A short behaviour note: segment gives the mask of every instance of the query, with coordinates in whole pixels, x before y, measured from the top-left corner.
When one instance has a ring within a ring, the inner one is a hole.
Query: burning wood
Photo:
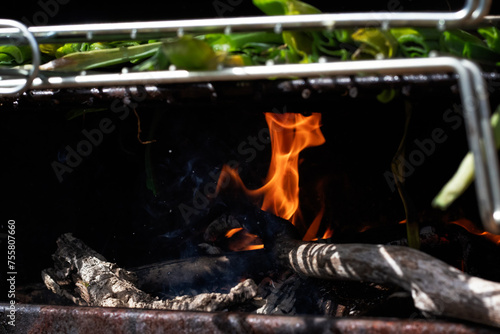
[[[311,224],[303,223],[299,202],[299,153],[307,147],[322,145],[325,140],[320,130],[320,113],[307,116],[296,114],[266,114],[273,151],[268,175],[259,189],[247,189],[235,169],[225,167],[218,184],[219,193],[229,180],[238,186],[252,202],[265,211],[244,212],[244,218],[225,213],[204,229],[199,229],[196,233],[204,233],[205,243],[198,246],[219,255],[223,248],[216,243],[224,239],[225,249],[235,251],[264,248],[263,253],[280,266],[281,273],[293,272],[290,276],[276,275],[283,280],[269,283],[272,287],[264,295],[250,279],[238,284],[227,294],[214,292],[159,300],[142,290],[146,285],[160,287],[184,280],[188,282],[202,275],[210,276],[212,271],[223,273],[230,270],[222,254],[218,261],[202,257],[191,263],[180,261],[166,264],[161,268],[139,268],[143,280],[139,283],[132,272],[118,268],[69,235],[64,235],[60,240],[59,248],[54,257],[57,267],[43,271],[44,282],[49,289],[70,299],[80,305],[117,306],[187,310],[222,310],[232,305],[248,302],[254,306],[253,312],[268,314],[294,314],[304,276],[328,280],[365,282],[399,286],[412,296],[415,307],[422,312],[438,316],[452,317],[500,327],[500,316],[495,312],[500,306],[500,284],[468,275],[425,253],[404,247],[364,244],[320,244],[311,241],[332,236],[332,227],[320,228],[324,205],[317,211],[317,215]],[[326,300],[322,302],[330,315],[345,315],[345,306]],[[188,273],[170,275],[171,271]],[[228,205],[230,212],[238,209]],[[253,264],[262,269],[262,264]]]
[[[211,223],[206,229],[204,235],[205,240],[212,243],[224,237],[228,239],[229,244],[227,248],[232,251],[254,250],[263,248],[264,246],[257,236],[247,232],[235,218],[234,216],[224,214]]]
[[[324,144],[324,138],[320,130],[319,117],[301,117],[289,115],[273,115],[267,114],[266,117],[270,130],[273,151],[268,175],[264,184],[261,188],[254,190],[247,189],[235,170],[225,169],[232,179],[250,198],[262,200],[261,209],[271,213],[257,212],[255,219],[243,219],[245,227],[263,240],[265,248],[273,252],[277,260],[283,267],[292,269],[299,274],[324,279],[351,280],[394,284],[411,293],[415,307],[424,312],[439,316],[454,317],[500,327],[500,314],[496,311],[500,306],[500,283],[490,281],[470,276],[447,264],[425,253],[405,247],[361,244],[350,244],[328,245],[299,241],[296,234],[301,235],[303,240],[315,240],[321,218],[321,210],[317,218],[307,229],[297,224],[300,214],[298,199],[298,155],[304,148]],[[289,224],[288,218],[295,227]]]
[[[330,280],[341,280],[393,284],[411,293],[415,308],[435,316],[451,317],[493,326],[500,327],[500,315],[497,311],[500,306],[500,284],[468,275],[425,253],[406,247],[363,244],[323,244],[301,241],[294,226],[288,221],[271,214],[258,210],[252,218],[245,221],[245,227],[262,238],[266,249],[284,269],[292,270],[300,275]],[[258,289],[252,280],[247,280],[233,288],[228,294],[206,293],[193,297],[184,296],[166,300],[160,300],[136,288],[136,278],[133,273],[119,268],[70,235],[63,235],[58,242],[59,248],[54,256],[56,266],[43,272],[44,281],[49,289],[72,300],[79,305],[110,306],[183,310],[220,310],[232,305],[254,300]],[[269,295],[257,312],[286,314],[294,308],[295,294],[301,283],[293,275],[275,285],[274,290],[280,292]]]
[[[279,262],[284,266],[291,268],[299,274],[325,279],[364,281],[380,283],[391,283],[411,292],[415,307],[422,311],[438,316],[452,317],[494,326],[500,327],[500,313],[496,310],[500,309],[500,283],[490,281],[468,275],[449,265],[427,254],[407,247],[360,244],[320,244],[296,240],[291,233],[292,228],[289,222],[264,212],[258,212],[256,221],[260,223],[250,227],[259,231],[258,235],[264,240],[264,244],[271,246]]]

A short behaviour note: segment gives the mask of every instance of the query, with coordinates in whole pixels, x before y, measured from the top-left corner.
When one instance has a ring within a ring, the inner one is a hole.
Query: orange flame
[[[251,199],[262,202],[261,209],[291,221],[295,225],[302,224],[299,206],[299,153],[307,147],[318,146],[324,143],[325,139],[320,129],[321,114],[317,113],[308,116],[292,113],[277,114],[273,113],[266,113],[265,117],[269,128],[272,148],[272,155],[269,170],[263,186],[257,189],[247,189],[237,171],[224,165],[218,185],[218,191],[222,188],[223,178],[227,177],[246,193]],[[304,236],[304,240],[312,240],[317,234],[324,210],[324,206]]]
[[[230,238],[235,234],[240,231],[244,229],[241,227],[239,228],[234,228],[228,231],[225,236],[226,238]]]
[[[322,239],[327,239],[332,237],[333,235],[334,230],[332,228],[328,227],[327,228],[325,232],[321,238]]]
[[[500,245],[500,235],[497,235],[480,229],[475,226],[474,223],[469,220],[463,218],[458,220],[451,222],[451,224],[455,224],[460,226],[467,230],[470,233],[477,235],[482,236],[498,245]]]

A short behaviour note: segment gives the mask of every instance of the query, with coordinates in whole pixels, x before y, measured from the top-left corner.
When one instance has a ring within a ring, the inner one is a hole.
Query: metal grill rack
[[[498,159],[490,123],[490,110],[487,87],[480,68],[472,61],[449,57],[434,56],[420,59],[389,59],[358,61],[324,62],[309,64],[296,64],[236,67],[219,69],[214,71],[192,71],[178,70],[139,72],[123,71],[119,73],[95,74],[48,75],[38,70],[41,61],[37,44],[88,41],[141,40],[191,34],[221,32],[225,33],[249,31],[273,31],[277,33],[285,30],[314,29],[332,30],[337,28],[374,27],[385,29],[408,26],[417,27],[434,27],[440,30],[451,28],[465,28],[498,23],[500,18],[488,16],[491,0],[466,0],[463,8],[455,12],[379,12],[278,16],[139,22],[32,27],[28,28],[18,22],[10,20],[0,20],[0,44],[10,44],[20,40],[31,46],[33,67],[26,69],[0,69],[0,96],[20,94],[27,90],[115,86],[144,85],[222,81],[236,81],[275,78],[332,76],[365,74],[384,75],[397,75],[421,73],[456,73],[464,116],[469,147],[474,156],[476,175],[475,185],[481,218],[485,229],[494,233],[500,233],[500,183]]]

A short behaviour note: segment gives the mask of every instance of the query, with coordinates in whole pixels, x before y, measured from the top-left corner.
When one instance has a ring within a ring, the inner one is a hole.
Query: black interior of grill
[[[185,19],[208,18],[221,16],[226,17],[259,15],[263,14],[248,0],[237,0],[233,1],[223,0],[208,1],[172,2],[163,4],[153,1],[143,1],[139,3],[123,5],[123,2],[114,0],[109,2],[104,6],[102,2],[94,0],[83,1],[79,0],[61,1],[47,1],[26,3],[22,6],[6,5],[11,6],[3,9],[3,17],[14,19],[22,22],[24,18],[35,24],[34,19],[38,11],[47,11],[47,19],[40,16],[37,20],[44,25],[104,22],[113,22],[155,20]],[[326,12],[332,12],[393,11],[440,11],[459,10],[463,5],[465,1],[458,1],[440,0],[436,1],[394,0],[389,1],[383,0],[372,1],[368,3],[349,1],[340,2],[336,1],[324,1],[312,0],[307,2]],[[500,5],[493,1],[490,13],[492,15],[499,12]],[[47,4],[42,7],[39,3]]]

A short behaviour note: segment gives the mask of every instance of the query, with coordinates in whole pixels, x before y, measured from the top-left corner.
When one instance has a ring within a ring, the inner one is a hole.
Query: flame
[[[241,227],[239,228],[234,228],[228,231],[225,236],[226,238],[230,238],[235,234],[240,231],[244,229]]]
[[[318,233],[321,222],[324,212],[325,207],[323,206],[322,206],[320,211],[311,224],[303,237],[303,240],[308,241],[310,241],[317,240],[316,235],[317,237]],[[322,239],[327,239],[323,237],[322,237]]]
[[[498,235],[485,231],[484,231],[477,227],[476,226],[473,222],[467,219],[463,218],[457,220],[456,221],[448,222],[448,224],[454,224],[462,227],[468,231],[469,233],[477,235],[482,236],[498,245],[500,245],[500,235]],[[407,220],[403,220],[398,223],[401,224],[405,224]]]
[[[307,240],[305,235],[303,238],[303,240],[310,241],[316,241],[320,239],[328,239],[332,237],[333,235],[334,230],[330,227],[327,227],[327,228],[321,237],[317,237],[308,239]],[[311,225],[312,226],[314,225],[314,221]],[[317,219],[316,217],[315,221]],[[307,236],[307,233],[306,234]]]
[[[482,236],[498,245],[500,245],[500,235],[498,235],[485,231],[482,230],[476,227],[472,221],[463,218],[452,222],[449,223],[451,224],[455,224],[460,226],[467,230],[470,233],[477,235]]]
[[[278,114],[274,113],[266,113],[265,117],[269,128],[272,148],[272,155],[269,170],[263,186],[257,189],[247,189],[236,170],[224,165],[217,188],[218,192],[228,180],[232,181],[236,186],[242,189],[253,201],[262,201],[261,209],[272,213],[290,221],[296,226],[303,230],[307,228],[303,222],[299,207],[299,153],[307,147],[318,146],[324,143],[325,139],[320,129],[321,113],[314,113],[309,116],[291,113]],[[324,205],[304,236],[304,240],[312,240],[318,232],[324,209]]]
[[[327,228],[324,233],[322,237],[320,238],[323,239],[328,239],[332,237],[333,235],[334,230],[330,227],[327,227]]]
[[[257,245],[249,245],[244,249],[247,250],[251,250],[264,249],[264,244],[259,244]]]

